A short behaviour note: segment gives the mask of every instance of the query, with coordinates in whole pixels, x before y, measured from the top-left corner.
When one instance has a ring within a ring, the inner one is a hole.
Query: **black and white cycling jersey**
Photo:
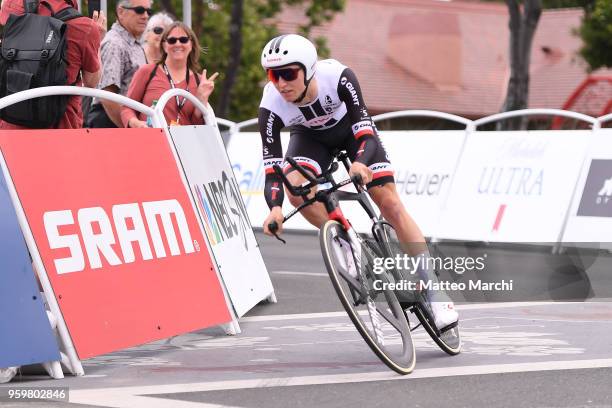
[[[308,104],[300,106],[286,101],[270,81],[265,87],[259,110],[258,122],[262,141],[262,149],[266,179],[265,196],[269,206],[281,205],[283,200],[282,182],[272,169],[274,164],[282,165],[284,161],[280,138],[280,130],[286,127],[300,128],[302,133],[311,134],[316,140],[321,134],[338,140],[325,140],[327,146],[340,145],[346,135],[343,131],[333,132],[329,130],[342,123],[346,124],[345,116],[348,120],[353,136],[360,145],[354,160],[369,165],[372,157],[377,150],[376,130],[365,105],[357,78],[351,69],[333,59],[317,61],[315,75],[317,86],[317,98]]]

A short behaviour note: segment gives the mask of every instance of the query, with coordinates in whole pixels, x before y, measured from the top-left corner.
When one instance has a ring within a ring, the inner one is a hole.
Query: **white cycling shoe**
[[[436,327],[440,330],[457,322],[458,320],[458,314],[454,307],[453,302],[430,302],[431,309],[433,314]]]

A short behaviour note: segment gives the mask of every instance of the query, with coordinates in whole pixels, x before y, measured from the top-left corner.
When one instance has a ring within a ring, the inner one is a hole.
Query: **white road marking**
[[[286,377],[225,381],[131,387],[76,390],[70,390],[70,402],[110,407],[144,408],[142,407],[155,408],[170,405],[180,408],[206,408],[219,407],[219,405],[172,400],[152,398],[154,395],[165,394],[215,391],[294,386],[356,383],[378,381],[407,381],[424,378],[511,373],[602,368],[612,368],[612,359],[594,359],[590,360],[579,360],[536,362],[509,364],[478,365],[422,369],[417,369],[411,374],[407,376],[401,376],[390,371],[370,373],[359,373],[307,376],[297,377]]]
[[[532,307],[554,305],[582,305],[601,304],[610,305],[610,302],[583,302],[579,303],[575,302],[508,302],[506,303],[496,303],[474,304],[455,305],[456,310],[475,310],[500,309],[522,307]],[[342,317],[347,315],[345,311],[339,311],[337,312],[330,312],[312,313],[296,314],[278,315],[256,316],[244,317],[238,320],[240,323],[247,322],[260,322],[286,320],[294,320],[324,318]]]
[[[290,275],[307,276],[328,277],[330,276],[326,273],[305,272],[289,271],[273,271],[272,274],[281,275]]]

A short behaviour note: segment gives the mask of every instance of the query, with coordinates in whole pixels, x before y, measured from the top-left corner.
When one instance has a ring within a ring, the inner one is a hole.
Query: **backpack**
[[[27,13],[20,15],[10,15],[4,28],[0,50],[0,98],[22,91],[45,86],[68,85],[66,70],[67,65],[66,56],[67,39],[65,34],[67,28],[66,21],[82,16],[75,8],[68,7],[55,14],[46,2],[41,3],[51,12],[51,16],[37,15],[39,0],[24,0],[24,9]],[[36,98],[21,102],[0,110],[0,118],[7,122],[31,128],[48,128],[56,126],[63,117],[70,95],[59,95]]]

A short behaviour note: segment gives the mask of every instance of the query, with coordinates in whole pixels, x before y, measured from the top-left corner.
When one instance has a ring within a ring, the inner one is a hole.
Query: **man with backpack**
[[[101,38],[106,30],[106,21],[104,13],[95,13],[92,19],[80,15],[74,0],[3,0],[0,12],[0,24],[4,25],[0,62],[0,96],[5,96],[17,92],[42,86],[61,85],[75,85],[95,88],[100,78],[100,66],[99,49]],[[83,124],[81,96],[53,96],[25,101],[0,111],[0,128],[7,129],[32,128],[81,128]],[[33,58],[27,54],[39,49],[40,54]],[[25,13],[26,7],[30,13]]]

